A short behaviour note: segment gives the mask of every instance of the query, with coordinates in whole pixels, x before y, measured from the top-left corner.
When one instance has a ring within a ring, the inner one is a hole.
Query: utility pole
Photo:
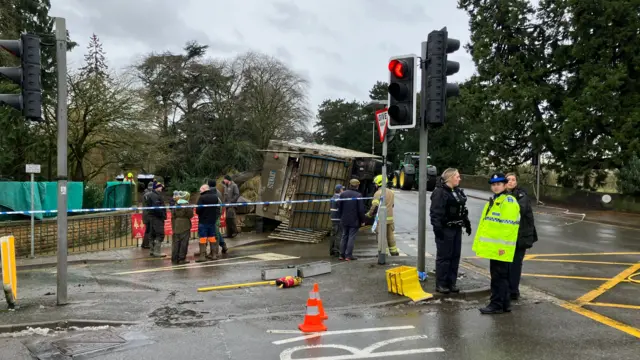
[[[57,183],[58,181],[57,209],[57,305],[67,305],[67,257],[68,253],[67,234],[67,178],[68,174],[67,163],[68,130],[67,119],[67,42],[66,22],[65,18],[55,18],[56,44],[57,74],[57,107],[56,116],[58,125],[57,148]]]

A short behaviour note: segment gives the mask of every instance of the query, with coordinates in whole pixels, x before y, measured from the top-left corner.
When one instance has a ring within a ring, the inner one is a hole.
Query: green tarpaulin
[[[132,191],[133,191],[131,183],[124,183],[115,181],[117,182],[107,182],[107,184],[104,193],[103,208],[111,208],[132,207]]]
[[[30,182],[0,182],[0,207],[1,211],[31,211],[30,196],[31,186]],[[57,182],[36,182],[35,187],[34,198],[35,210],[55,210],[57,207]],[[68,206],[69,209],[82,209],[83,193],[84,188],[82,182],[68,182],[67,186]],[[42,219],[43,217],[55,217],[55,214],[35,214],[35,219]],[[2,215],[0,219],[5,220],[20,218],[24,216],[12,216]]]

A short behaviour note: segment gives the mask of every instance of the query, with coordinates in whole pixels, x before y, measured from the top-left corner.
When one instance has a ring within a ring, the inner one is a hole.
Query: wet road
[[[283,316],[227,321],[206,327],[188,326],[169,328],[138,328],[118,329],[90,334],[92,339],[109,339],[114,343],[114,333],[121,339],[132,339],[121,344],[106,344],[112,348],[96,352],[96,343],[84,343],[95,351],[89,358],[108,360],[123,359],[144,359],[245,360],[249,359],[312,360],[391,359],[485,359],[489,360],[526,359],[609,359],[626,360],[636,359],[639,348],[636,338],[620,336],[615,329],[594,327],[589,319],[549,303],[517,305],[512,314],[493,317],[481,316],[476,309],[477,303],[455,303],[435,303],[428,305],[327,313],[330,319],[325,322],[330,330],[318,337],[306,336],[295,330],[301,319],[297,316]],[[39,338],[23,341],[32,349],[45,349],[73,343],[75,352],[81,350],[83,345],[77,334],[69,333],[55,337]]]
[[[621,331],[620,336],[635,336],[640,340],[640,283],[634,281],[640,278],[640,264],[640,230],[592,222],[575,213],[567,213],[562,209],[542,207],[536,209],[535,219],[539,240],[526,254],[523,272],[522,285],[542,290],[571,303],[565,306],[596,321],[591,324],[597,328],[612,326]],[[417,255],[417,215],[418,193],[399,191],[396,193],[395,220],[399,240],[398,245],[408,255]],[[475,258],[471,249],[476,227],[486,200],[481,200],[473,197],[488,198],[489,193],[469,190],[468,206],[474,231],[470,237],[463,234],[462,256],[467,264],[484,272],[488,269],[489,261]],[[436,254],[433,234],[429,223],[426,248],[428,254]]]

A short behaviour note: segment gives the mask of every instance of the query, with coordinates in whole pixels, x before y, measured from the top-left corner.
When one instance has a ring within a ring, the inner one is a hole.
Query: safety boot
[[[199,251],[198,258],[196,261],[197,263],[204,262],[208,261],[206,257],[206,243],[204,244],[199,244]]]
[[[210,254],[211,260],[217,260],[218,258],[219,250],[219,246],[217,242],[215,243],[210,243]]]
[[[228,248],[226,243],[225,243],[221,246],[222,252],[221,250],[222,254],[226,254],[228,252]]]
[[[164,257],[167,255],[162,254],[161,245],[162,247],[162,242],[158,241],[155,241],[152,248],[153,250],[151,254],[152,257]]]

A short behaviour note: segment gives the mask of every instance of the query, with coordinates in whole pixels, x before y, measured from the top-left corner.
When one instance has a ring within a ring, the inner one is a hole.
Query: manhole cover
[[[64,355],[74,357],[72,356],[82,355],[119,346],[126,343],[126,341],[117,335],[109,332],[101,332],[97,333],[90,333],[80,334],[53,342],[53,346],[59,349],[60,353]]]

